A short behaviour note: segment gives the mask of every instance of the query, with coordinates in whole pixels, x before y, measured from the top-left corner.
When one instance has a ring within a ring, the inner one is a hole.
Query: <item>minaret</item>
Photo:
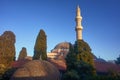
[[[76,33],[76,40],[82,40],[82,30],[83,28],[81,24],[82,18],[80,13],[80,9],[78,5],[77,7],[76,14],[75,22],[76,20],[76,29],[75,27]]]

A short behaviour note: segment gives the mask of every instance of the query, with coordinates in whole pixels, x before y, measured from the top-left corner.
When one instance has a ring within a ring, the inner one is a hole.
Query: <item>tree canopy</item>
[[[116,64],[120,64],[120,54],[119,56],[115,61]]]
[[[47,58],[47,51],[46,53],[47,47],[46,35],[44,31],[44,30],[41,29],[37,37],[36,42],[34,48],[34,54],[33,59],[37,60],[41,59],[39,60],[46,60]]]
[[[19,54],[18,60],[25,59],[26,56],[27,58],[27,52],[25,47],[23,47]]]
[[[11,63],[14,61],[16,52],[15,51],[15,40],[16,42],[15,34],[11,31],[6,31],[1,35],[0,36],[0,75],[4,73],[7,69],[11,68]]]
[[[79,40],[75,42],[74,49],[77,56],[77,60],[79,61],[83,61],[93,66],[94,66],[94,63],[93,54],[92,54],[90,46],[84,41],[83,40]]]
[[[95,75],[94,63],[93,56],[91,52],[91,50],[88,44],[82,40],[79,40],[75,42],[74,47],[70,42],[70,46],[69,50],[70,49],[68,54],[66,58],[66,60],[67,70],[63,76],[63,80],[88,80],[90,77]]]

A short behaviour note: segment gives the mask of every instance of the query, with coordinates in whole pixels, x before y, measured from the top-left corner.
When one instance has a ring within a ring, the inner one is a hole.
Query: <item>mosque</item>
[[[48,53],[47,54],[48,59],[58,59],[56,60],[60,59],[64,59],[68,53],[69,51],[69,42],[62,42],[58,43],[54,48],[54,49],[50,50],[52,51]],[[75,22],[76,20],[76,25],[75,29],[76,33],[76,40],[82,40],[83,39],[82,36],[82,32],[83,28],[81,22],[82,24],[82,18],[80,8],[81,7],[77,6],[76,13]],[[105,63],[105,60],[101,58],[97,58],[94,54],[93,57],[94,55],[94,60],[104,61]],[[74,44],[73,43],[73,45],[74,45]]]
[[[57,68],[61,71],[67,70],[66,69],[65,58],[69,51],[69,42],[60,42],[62,43],[58,43],[54,48],[55,49],[52,49],[50,53],[47,54],[48,58],[48,60],[56,66],[57,66]],[[120,71],[120,66],[119,66],[114,63],[112,63],[108,62],[101,58],[100,57],[98,58],[93,54],[95,65],[95,69],[96,67],[97,74],[108,74],[109,70],[112,70],[119,73]],[[83,28],[81,22],[82,22],[82,18],[80,8],[81,7],[77,6],[76,13],[75,22],[76,20],[76,25],[75,29],[76,33],[76,40],[80,40],[84,39],[82,37],[82,32]]]
[[[14,68],[18,68],[18,70],[14,73],[12,79],[10,80],[18,80],[14,78],[18,77],[16,78],[21,77],[26,77],[26,76],[31,79],[32,77],[33,79],[36,75],[39,76],[37,79],[38,80],[38,78],[42,78],[39,80],[44,80],[42,79],[49,80],[53,80],[53,78],[55,78],[54,80],[60,80],[59,77],[60,74],[61,76],[61,73],[65,72],[67,67],[66,68],[66,63],[65,58],[69,51],[70,46],[69,43],[70,42],[62,42],[58,44],[53,48],[55,49],[52,49],[50,53],[47,54],[48,59],[47,63],[46,61],[36,61],[32,60],[32,57],[27,57],[23,60],[20,60],[13,62],[12,67]],[[93,57],[94,55],[94,61],[97,74],[101,74],[103,75],[108,74],[110,70],[117,72],[115,73],[120,73],[120,65],[114,64],[115,63],[110,63],[101,58],[97,58],[94,54]],[[75,21],[76,21],[76,25],[75,29],[76,33],[76,40],[80,40],[84,39],[82,37],[82,32],[83,28],[81,24],[82,20],[82,18],[80,8],[78,5],[77,7]],[[55,75],[57,77],[54,77]]]
[[[62,58],[63,57],[64,59],[69,51],[69,42],[62,42],[58,44],[57,44],[53,50],[52,49],[50,54],[49,52],[47,56],[49,57],[47,58],[53,58],[51,59],[56,58]],[[76,15],[75,22],[76,20],[76,25],[75,29],[76,33],[76,40],[82,40],[82,32],[83,28],[81,24],[82,20],[82,18],[79,6],[77,6]]]

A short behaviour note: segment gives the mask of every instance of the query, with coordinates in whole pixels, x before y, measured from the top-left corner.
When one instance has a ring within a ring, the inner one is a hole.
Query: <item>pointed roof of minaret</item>
[[[80,10],[79,4],[77,7],[77,10]]]
[[[77,5],[77,8],[79,8],[79,5]]]
[[[79,5],[78,4],[76,12],[77,16],[80,16],[81,14]]]

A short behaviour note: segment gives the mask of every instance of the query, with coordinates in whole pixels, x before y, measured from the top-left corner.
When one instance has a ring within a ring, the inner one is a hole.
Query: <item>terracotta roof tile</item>
[[[103,62],[95,61],[95,67],[98,73],[99,72],[109,72],[111,70],[116,72],[120,72],[120,65],[115,64],[107,62]]]
[[[120,65],[115,64],[107,62],[105,62],[95,61],[95,67],[97,72],[109,72],[111,70],[116,72],[120,72]],[[55,65],[59,70],[61,70],[65,71],[67,67],[66,64],[65,60],[59,60],[49,59],[48,61]],[[25,64],[26,63],[30,61],[31,60],[18,60],[20,61],[16,61],[12,63],[12,67],[18,68]]]

